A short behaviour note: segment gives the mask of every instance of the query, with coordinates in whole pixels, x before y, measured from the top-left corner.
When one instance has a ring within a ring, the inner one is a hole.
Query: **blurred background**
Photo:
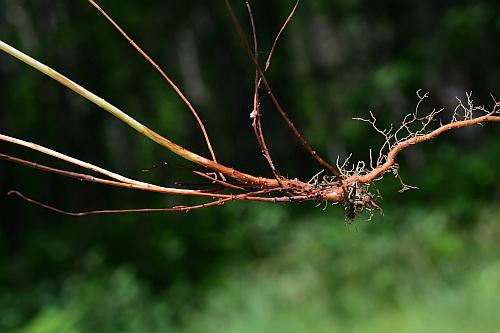
[[[314,203],[277,205],[241,202],[184,213],[105,215],[78,218],[60,215],[5,194],[14,188],[36,199],[67,210],[157,207],[196,203],[196,199],[137,192],[84,183],[0,161],[0,332],[9,332],[405,332],[464,332],[495,331],[500,325],[498,298],[500,291],[500,180],[498,175],[500,129],[493,125],[458,130],[408,150],[399,158],[403,180],[419,189],[398,194],[399,181],[388,174],[378,185],[385,216],[346,223],[341,206],[316,207]],[[448,120],[459,99],[472,90],[476,105],[492,106],[491,93],[500,98],[500,2],[492,1],[304,0],[280,43],[267,76],[276,95],[314,148],[332,162],[353,152],[352,161],[367,160],[369,148],[377,150],[383,139],[364,123],[351,120],[374,111],[383,127],[395,124],[415,108],[418,88],[431,93],[421,111],[447,107],[442,119]],[[203,118],[220,162],[253,174],[271,176],[257,145],[250,123],[254,72],[221,1],[122,1],[100,3],[183,89]],[[1,38],[93,91],[174,141],[205,156],[209,156],[195,120],[166,83],[87,1],[0,0]],[[5,54],[0,54],[0,132],[29,140],[131,177],[166,185],[182,182],[200,182],[188,171],[197,168],[156,145],[63,86]],[[285,175],[307,180],[321,169],[294,139],[262,92],[263,127],[277,167]],[[262,59],[266,55],[279,28],[294,4],[290,0],[260,1],[253,4]],[[57,167],[79,170],[35,152],[1,142],[0,152]],[[246,31],[251,32],[243,1],[232,1]],[[169,166],[141,172],[165,161]]]

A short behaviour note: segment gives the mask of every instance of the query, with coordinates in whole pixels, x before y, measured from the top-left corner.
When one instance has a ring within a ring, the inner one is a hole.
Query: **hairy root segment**
[[[23,198],[29,202],[60,213],[75,216],[116,213],[176,211],[187,211],[217,205],[236,200],[256,201],[277,203],[311,201],[340,204],[344,207],[346,218],[349,222],[364,211],[368,211],[372,217],[374,210],[384,214],[377,201],[380,196],[377,191],[372,191],[371,187],[388,172],[392,172],[401,182],[403,191],[413,187],[404,184],[398,174],[398,165],[395,161],[397,154],[412,145],[432,139],[444,132],[452,129],[490,122],[500,122],[500,103],[495,100],[491,110],[474,106],[472,95],[468,93],[465,103],[460,100],[452,115],[451,121],[445,125],[435,118],[442,110],[432,110],[428,115],[419,116],[419,107],[428,94],[417,93],[420,98],[415,111],[405,117],[398,128],[385,130],[378,128],[373,113],[371,119],[358,119],[371,124],[375,130],[386,138],[375,163],[370,150],[370,160],[368,164],[363,161],[350,163],[351,154],[343,163],[337,162],[337,166],[340,171],[341,179],[330,175],[322,175],[323,171],[316,174],[307,182],[282,177],[279,183],[275,181],[274,185],[264,182],[257,184],[249,184],[242,180],[239,184],[217,179],[217,174],[198,171],[192,171],[199,176],[236,193],[220,193],[189,189],[168,188],[127,178],[107,170],[67,156],[47,148],[0,134],[2,140],[25,146],[88,169],[113,179],[100,178],[90,175],[53,168],[0,153],[0,158],[9,161],[44,171],[53,173],[80,180],[125,188],[168,194],[199,196],[210,198],[213,200],[202,204],[190,206],[178,206],[166,208],[152,208],[125,210],[101,210],[77,213],[65,211],[29,198],[17,191],[8,192]],[[433,129],[429,128],[431,123],[440,123]]]
[[[267,202],[287,202],[306,201],[331,202],[343,205],[348,222],[366,210],[371,214],[375,209],[384,214],[376,200],[380,195],[371,193],[370,187],[388,172],[392,172],[400,179],[403,191],[412,188],[403,183],[398,174],[398,165],[395,161],[397,154],[412,145],[429,140],[448,130],[490,122],[500,122],[500,102],[495,100],[491,110],[474,106],[471,93],[467,93],[467,102],[460,101],[452,114],[452,120],[446,124],[441,123],[434,129],[428,129],[430,124],[437,122],[436,116],[443,110],[432,110],[428,115],[422,116],[418,114],[421,103],[429,95],[417,93],[419,99],[415,111],[404,118],[400,126],[394,131],[391,126],[388,130],[377,128],[375,116],[371,113],[371,119],[357,119],[370,123],[375,130],[383,136],[385,140],[375,164],[371,152],[369,166],[363,161],[349,163],[350,156],[341,164],[337,160],[337,165],[341,175],[341,181],[333,176],[324,175],[320,177],[323,171],[316,174],[307,182],[282,178],[281,182],[267,188],[249,191],[243,186],[239,186],[217,178],[207,173],[192,171],[196,174],[224,187],[244,192],[236,194],[223,194],[195,190],[166,188],[133,180],[75,159],[67,159],[61,154],[37,145],[31,146],[24,142],[18,142],[14,138],[3,136],[6,141],[24,145],[102,174],[115,180],[102,179],[94,176],[57,169],[27,161],[0,153],[0,158],[34,168],[81,180],[154,192],[212,197],[216,199],[206,203],[190,206],[178,206],[166,208],[154,208],[119,210],[100,210],[76,213],[65,211],[29,198],[17,191],[10,191],[9,194],[14,194],[29,202],[59,213],[75,216],[82,216],[98,214],[142,212],[187,211],[221,204],[235,200],[245,200]],[[262,196],[277,192],[282,196]]]
[[[381,196],[371,187],[386,174],[392,172],[401,182],[402,190],[414,188],[403,183],[398,173],[397,155],[403,150],[413,145],[430,140],[449,130],[489,122],[500,122],[500,103],[496,99],[491,110],[475,106],[470,92],[466,94],[466,102],[459,99],[450,121],[444,124],[436,119],[444,109],[434,110],[423,116],[420,111],[421,105],[428,97],[428,93],[417,92],[418,102],[414,111],[404,117],[400,126],[386,129],[378,127],[376,117],[370,112],[370,119],[354,118],[368,123],[385,139],[375,158],[370,150],[369,162],[361,161],[350,163],[351,154],[341,164],[338,159],[335,168],[316,153],[295,126],[274,95],[265,76],[275,49],[282,33],[295,13],[299,0],[295,2],[291,12],[279,31],[268,54],[264,68],[259,65],[256,28],[250,4],[246,2],[252,26],[254,50],[250,48],[240,23],[233,10],[229,0],[224,0],[229,13],[245,49],[255,68],[253,109],[251,113],[252,125],[258,142],[275,178],[267,178],[245,173],[218,163],[206,130],[197,112],[175,83],[163,71],[94,0],[88,0],[165,79],[183,101],[196,118],[210,152],[211,159],[207,159],[180,146],[150,129],[119,109],[47,66],[0,40],[0,49],[51,77],[110,113],[143,135],[185,159],[210,170],[206,172],[192,170],[195,174],[218,186],[223,191],[215,190],[207,191],[191,189],[165,187],[129,178],[36,144],[0,134],[0,140],[26,147],[97,173],[100,177],[50,167],[0,153],[0,159],[79,180],[112,186],[165,194],[199,196],[212,200],[199,205],[117,210],[96,210],[84,212],[69,212],[30,198],[18,191],[10,191],[8,195],[15,195],[31,203],[59,213],[75,216],[118,213],[180,211],[185,211],[223,204],[230,201],[240,200],[279,203],[286,202],[315,201],[319,203],[331,203],[343,205],[347,220],[351,220],[363,212],[382,211],[376,200]],[[284,177],[277,170],[271,157],[263,132],[259,104],[259,88],[263,87],[286,124],[301,144],[331,175],[321,175],[324,170],[318,173],[307,182]]]
[[[400,192],[417,188],[404,183],[399,174],[399,165],[396,161],[397,154],[410,146],[430,140],[447,131],[458,128],[476,125],[481,125],[488,122],[500,122],[500,102],[493,98],[493,105],[490,110],[482,106],[475,106],[471,92],[466,93],[466,101],[457,98],[458,103],[451,115],[451,120],[447,123],[443,123],[438,117],[445,109],[433,109],[428,113],[421,116],[422,103],[429,97],[429,93],[422,93],[419,89],[417,93],[418,101],[414,112],[407,114],[398,127],[391,126],[386,129],[378,128],[376,116],[370,111],[370,119],[358,118],[352,119],[369,123],[375,131],[385,139],[375,159],[370,148],[368,162],[362,161],[351,163],[351,153],[341,164],[337,158],[337,167],[340,171],[343,182],[348,189],[347,195],[344,202],[347,217],[356,216],[360,211],[376,209],[383,213],[374,198],[379,197],[378,191],[375,195],[370,192],[370,187],[376,182],[382,179],[386,173],[392,173],[401,183]]]

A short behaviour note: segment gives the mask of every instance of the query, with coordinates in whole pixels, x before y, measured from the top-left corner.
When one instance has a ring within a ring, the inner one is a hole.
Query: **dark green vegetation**
[[[137,214],[75,218],[55,214],[17,199],[0,195],[0,332],[326,332],[339,331],[372,332],[466,332],[493,331],[499,327],[500,261],[500,178],[498,172],[500,129],[495,124],[457,131],[413,148],[400,157],[402,177],[421,189],[398,194],[398,182],[389,176],[379,184],[385,216],[346,225],[340,207],[316,207],[311,203],[296,205],[237,203],[187,213]],[[491,103],[490,93],[500,96],[500,4],[496,1],[303,1],[278,50],[268,76],[277,96],[314,147],[332,160],[353,151],[355,160],[367,158],[369,148],[378,149],[378,139],[368,125],[350,120],[374,111],[383,123],[396,123],[415,107],[417,89],[431,91],[433,99],[424,106],[455,108],[455,98],[472,89],[478,105]],[[220,161],[251,173],[270,175],[256,143],[250,124],[253,72],[221,1],[123,1],[102,4],[184,89],[203,117]],[[178,143],[209,156],[194,120],[165,83],[86,1],[1,1],[0,6],[0,38],[50,65]],[[133,132],[115,119],[48,78],[2,53],[0,57],[0,132],[33,141],[131,176],[170,185],[177,181],[200,182],[182,167],[193,167]],[[39,200],[70,210],[170,206],[195,200],[107,188],[0,162],[0,192],[16,189]],[[278,169],[284,174],[307,180],[320,169],[295,142],[268,102],[263,97],[264,129]],[[264,1],[254,7],[261,50],[267,50],[292,4],[287,1]],[[67,165],[2,142],[0,151],[56,166]],[[164,161],[180,166],[140,171]],[[244,23],[248,23],[243,5],[234,3]]]

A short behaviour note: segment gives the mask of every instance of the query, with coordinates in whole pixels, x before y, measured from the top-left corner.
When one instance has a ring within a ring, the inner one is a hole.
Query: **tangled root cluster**
[[[457,98],[458,103],[453,112],[449,122],[444,124],[440,116],[445,109],[433,109],[429,112],[422,115],[422,103],[429,97],[429,93],[424,93],[417,91],[418,102],[413,112],[406,115],[398,127],[391,126],[385,129],[378,127],[375,115],[370,111],[370,119],[358,118],[352,119],[369,123],[373,129],[383,137],[383,143],[375,158],[371,149],[369,151],[369,162],[359,161],[351,163],[352,153],[341,163],[338,157],[336,165],[341,175],[346,193],[344,204],[347,219],[352,219],[363,211],[368,211],[371,217],[374,210],[378,210],[382,214],[384,213],[375,200],[381,197],[378,190],[371,190],[376,182],[382,179],[386,173],[392,173],[401,183],[400,192],[417,188],[403,182],[399,174],[399,164],[395,162],[396,155],[402,150],[414,144],[426,141],[450,129],[479,124],[489,121],[500,121],[500,103],[493,98],[494,104],[492,109],[488,110],[483,106],[475,106],[471,92],[467,93],[465,102]]]

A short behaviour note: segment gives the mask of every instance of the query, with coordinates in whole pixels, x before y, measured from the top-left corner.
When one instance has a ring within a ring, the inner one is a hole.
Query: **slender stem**
[[[36,163],[8,155],[0,153],[0,159],[19,164],[36,169],[83,181],[96,183],[118,187],[145,191],[165,194],[184,195],[207,197],[223,199],[240,200],[261,201],[267,202],[282,201],[284,198],[276,197],[261,197],[255,195],[262,194],[268,194],[273,192],[277,192],[281,189],[268,189],[238,194],[224,194],[187,189],[169,188],[146,183],[137,182],[132,184],[95,177],[91,175],[64,170],[47,166],[42,164]]]
[[[266,60],[264,71],[265,72],[267,71],[270,65],[271,59],[273,55],[276,48],[278,42],[282,33],[285,29],[293,17],[298,6],[300,0],[297,0],[291,11],[289,15],[280,29],[274,40],[273,44]]]
[[[73,216],[83,216],[101,214],[132,213],[149,213],[154,212],[177,211],[188,211],[211,206],[224,204],[225,202],[237,200],[244,200],[267,199],[261,201],[276,202],[286,202],[303,199],[303,196],[297,197],[288,197],[268,198],[258,197],[257,195],[272,192],[272,190],[262,190],[236,195],[229,196],[205,203],[196,205],[187,206],[183,205],[165,208],[149,208],[135,209],[97,210],[81,212],[69,212],[41,202],[28,197],[18,191],[10,190],[7,195],[16,195],[24,200],[52,211],[63,214]]]
[[[210,180],[214,183],[217,183],[226,187],[231,188],[242,191],[246,190],[245,189],[245,188],[229,183],[230,182],[220,180],[214,177],[199,171],[193,170],[192,172],[197,175],[206,179]]]
[[[140,182],[123,176],[105,169],[69,156],[43,146],[9,136],[0,134],[0,140],[12,143],[29,148],[54,157],[65,161],[82,167],[104,175],[117,180],[124,183],[140,185],[144,185],[147,183]]]
[[[156,212],[179,211],[188,211],[192,210],[211,206],[216,205],[220,205],[227,201],[233,200],[229,198],[218,199],[210,202],[197,205],[187,206],[177,206],[165,208],[151,208],[129,209],[117,209],[97,210],[81,212],[69,212],[41,202],[28,197],[18,191],[13,190],[8,192],[8,195],[16,195],[24,200],[28,202],[42,207],[55,212],[66,215],[79,217],[91,215],[104,214],[132,213],[147,213]]]
[[[98,183],[106,185],[132,189],[133,189],[166,194],[199,196],[210,197],[219,197],[224,198],[232,196],[228,194],[217,194],[188,189],[168,188],[152,184],[128,179],[123,177],[124,180],[128,180],[130,182],[116,181],[95,177],[91,175],[74,172],[69,171],[46,166],[41,164],[28,161],[8,155],[0,153],[0,159],[20,164],[25,166],[52,173],[84,181]]]
[[[256,69],[255,73],[254,86],[254,91],[253,110],[251,114],[252,122],[252,126],[254,130],[257,140],[262,152],[270,167],[274,175],[279,183],[282,177],[277,170],[275,166],[269,151],[264,135],[262,128],[261,120],[260,103],[259,97],[260,79],[258,71]],[[253,36],[254,50],[254,55],[257,62],[258,62],[258,45],[256,27],[250,3],[246,0],[246,4],[248,11],[251,23]]]
[[[245,49],[249,57],[253,63],[255,65],[263,84],[272,102],[289,128],[293,133],[302,145],[318,162],[332,172],[337,178],[341,178],[340,172],[334,167],[318,155],[316,151],[312,149],[305,139],[295,126],[288,115],[284,110],[273,93],[262,69],[256,60],[250,47],[247,39],[244,34],[240,23],[234,12],[229,0],[225,0],[225,3],[234,25],[237,31]]]
[[[208,134],[202,121],[197,112],[189,101],[185,96],[180,89],[172,80],[151,57],[136,43],[135,43],[121,27],[93,0],[87,0],[120,32],[120,33],[153,67],[157,70],[173,89],[175,92],[187,106],[194,116],[201,130],[205,140],[210,153],[214,162],[217,162],[215,154],[208,136]]]
[[[0,49],[14,57],[22,61],[64,85],[113,115],[140,133],[185,159],[237,180],[242,183],[258,187],[272,188],[279,186],[278,180],[253,176],[215,162],[211,160],[198,155],[171,141],[145,126],[119,109],[115,106],[66,77],[44,64],[0,40]]]

